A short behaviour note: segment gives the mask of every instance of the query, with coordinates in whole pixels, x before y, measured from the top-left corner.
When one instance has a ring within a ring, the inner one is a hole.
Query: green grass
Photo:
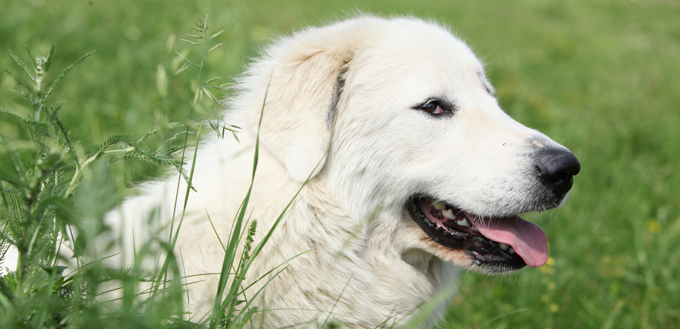
[[[60,113],[74,140],[81,140],[84,149],[91,150],[116,132],[138,137],[152,127],[175,121],[186,122],[192,109],[192,78],[169,77],[166,97],[158,91],[156,77],[160,64],[168,73],[177,64],[172,49],[184,49],[178,38],[188,31],[188,25],[210,13],[215,29],[227,29],[218,39],[226,45],[208,56],[204,76],[222,76],[225,83],[273,36],[285,34],[309,24],[325,23],[357,9],[381,14],[412,14],[448,22],[487,63],[487,72],[498,91],[501,106],[516,119],[567,145],[579,158],[583,166],[567,204],[558,211],[528,216],[542,225],[548,234],[552,265],[504,277],[489,277],[472,273],[464,274],[460,291],[452,303],[445,328],[680,328],[680,149],[680,13],[678,1],[501,1],[345,1],[341,3],[298,1],[118,1],[114,2],[88,1],[57,2],[8,0],[0,2],[0,49],[10,48],[23,57],[25,45],[44,54],[55,41],[58,55],[52,65],[57,73],[92,49],[98,53],[71,73],[52,98],[68,100]],[[158,167],[139,162],[113,164],[109,181],[116,200],[131,181],[141,181],[158,173]],[[29,111],[7,91],[14,82],[4,75],[0,83],[0,107]],[[17,138],[24,133],[14,122],[0,119],[0,133]],[[0,68],[15,70],[8,55],[0,56]],[[182,74],[197,75],[192,68]]]

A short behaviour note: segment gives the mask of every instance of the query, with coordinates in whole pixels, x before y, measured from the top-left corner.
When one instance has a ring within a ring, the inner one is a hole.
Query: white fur
[[[341,322],[352,328],[374,328],[387,320],[398,327],[408,321],[413,310],[456,277],[459,268],[481,270],[463,252],[432,243],[404,209],[405,202],[416,193],[430,194],[476,214],[502,216],[528,210],[533,200],[530,192],[537,184],[526,168],[533,168],[527,155],[536,142],[561,147],[545,136],[514,121],[500,109],[480,63],[469,48],[441,25],[412,18],[386,19],[364,16],[323,27],[314,27],[276,41],[238,80],[236,95],[227,101],[223,121],[243,127],[238,142],[231,138],[207,138],[198,151],[193,183],[197,191],[191,193],[176,249],[183,259],[184,276],[200,276],[203,281],[189,285],[188,307],[197,320],[211,310],[224,253],[207,218],[208,213],[224,242],[250,182],[258,122],[266,92],[260,139],[260,156],[248,213],[259,222],[255,242],[259,241],[310,174],[311,178],[249,272],[247,284],[301,253],[266,287],[259,309],[273,309],[264,315],[264,329],[303,323],[313,328],[327,320]],[[150,212],[158,207],[159,225],[167,225],[173,211],[177,177],[144,184],[139,194],[108,215],[107,220],[125,239],[119,261],[129,265],[135,240],[138,247],[151,233],[146,223]],[[433,96],[441,96],[458,105],[456,113],[446,118],[435,118],[412,107]],[[441,311],[431,319],[435,324]],[[182,180],[180,191],[187,189]],[[249,291],[261,288],[262,282]]]

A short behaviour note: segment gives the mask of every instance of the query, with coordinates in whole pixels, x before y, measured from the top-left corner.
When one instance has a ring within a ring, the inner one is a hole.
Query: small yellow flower
[[[645,226],[646,230],[652,233],[659,233],[661,229],[661,225],[659,221],[655,220],[648,220],[645,222]]]
[[[554,266],[555,262],[553,258],[552,257],[548,257],[546,264],[548,266]]]
[[[551,290],[555,290],[556,286],[557,285],[553,282],[549,282],[548,284],[548,288]]]
[[[549,301],[549,296],[547,294],[544,294],[541,296],[541,300],[546,303]]]
[[[559,309],[558,305],[556,304],[551,304],[550,306],[550,310],[554,313],[558,311]]]
[[[555,271],[554,268],[548,266],[545,266],[541,267],[541,272],[544,274],[554,274]]]

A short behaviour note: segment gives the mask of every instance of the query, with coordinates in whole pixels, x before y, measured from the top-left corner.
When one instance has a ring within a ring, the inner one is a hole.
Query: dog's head
[[[502,111],[493,95],[494,90],[485,77],[482,65],[466,45],[441,26],[419,20],[402,18],[388,20],[371,17],[363,17],[322,28],[312,28],[280,41],[242,79],[252,79],[243,85],[255,87],[244,92],[250,95],[250,105],[267,94],[261,134],[261,144],[283,163],[294,180],[304,182],[308,177],[323,176],[348,211],[356,218],[366,218],[381,210],[367,229],[396,253],[419,249],[462,267],[488,272],[500,272],[543,265],[547,258],[547,238],[541,228],[520,218],[517,214],[557,207],[565,200],[580,166],[578,160],[565,148],[539,132],[521,125]],[[253,125],[260,119],[260,107],[251,109]]]

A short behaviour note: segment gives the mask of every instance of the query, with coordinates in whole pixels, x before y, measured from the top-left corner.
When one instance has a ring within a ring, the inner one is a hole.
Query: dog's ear
[[[354,53],[350,40],[340,40],[327,31],[312,29],[282,41],[270,50],[268,56],[257,70],[260,76],[266,75],[268,79],[266,102],[264,108],[260,133],[260,143],[270,152],[283,163],[292,179],[302,183],[309,177],[315,176],[324,166],[331,139],[331,133],[334,109],[337,104],[344,82],[343,74],[347,69]],[[258,121],[261,113],[259,109],[256,115]],[[255,116],[250,117],[255,121]]]

